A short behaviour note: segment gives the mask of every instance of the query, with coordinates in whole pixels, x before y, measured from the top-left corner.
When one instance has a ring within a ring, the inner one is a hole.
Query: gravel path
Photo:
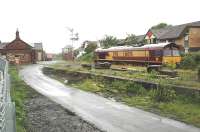
[[[29,93],[31,93],[28,100],[26,101],[25,106],[28,114],[27,117],[26,122],[26,126],[27,132],[102,132],[99,130],[94,126],[81,119],[81,118],[77,116],[73,113],[65,109],[59,105],[53,102],[46,97],[42,95],[39,94],[33,90],[29,90],[32,91]]]

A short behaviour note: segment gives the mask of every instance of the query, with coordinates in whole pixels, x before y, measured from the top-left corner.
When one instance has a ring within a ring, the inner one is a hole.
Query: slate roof
[[[198,22],[194,22],[180,25],[173,26],[169,26],[165,28],[161,29],[150,29],[150,30],[157,38],[158,39],[174,39],[180,37],[184,31],[187,27],[200,27],[200,21],[196,21]]]

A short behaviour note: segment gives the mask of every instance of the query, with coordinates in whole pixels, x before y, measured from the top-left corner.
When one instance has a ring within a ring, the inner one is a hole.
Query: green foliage
[[[147,90],[145,88],[138,84],[134,83],[129,83],[128,88],[127,86],[127,91],[128,93],[132,93],[137,95],[141,95],[142,96],[147,94]]]
[[[104,78],[101,78],[94,76],[90,79],[82,80],[82,82],[73,82],[72,86],[81,89],[88,91],[101,93],[104,97],[111,97],[116,99],[117,100],[125,102],[128,105],[136,107],[168,117],[177,119],[187,123],[192,124],[198,127],[200,127],[200,110],[199,112],[200,106],[199,102],[200,100],[200,93],[195,93],[194,95],[188,96],[184,95],[180,96],[181,95],[176,95],[175,91],[170,87],[167,85],[163,85],[167,83],[168,82],[160,82],[158,88],[154,90],[149,91],[143,88],[142,86],[132,82],[115,80],[114,81],[108,80]],[[128,95],[130,94],[128,93],[134,93],[132,94]],[[114,72],[117,73],[117,71]]]
[[[125,94],[128,86],[130,84],[125,83],[122,81],[115,80],[113,81],[104,81],[105,85],[105,91],[106,91],[112,94],[122,93]]]
[[[160,83],[157,88],[158,89],[155,89],[151,90],[150,95],[152,98],[154,100],[158,102],[170,102],[176,99],[176,94],[175,90],[172,89],[169,85],[165,85]]]
[[[127,36],[124,41],[125,45],[131,45],[138,44],[138,38],[133,34],[127,34]]]
[[[25,101],[27,96],[27,88],[28,86],[24,83],[25,82],[21,80],[15,67],[11,67],[9,70],[10,75],[11,79],[11,95],[12,101],[16,102],[15,103],[16,111],[16,123],[17,131],[21,132],[25,132],[26,131],[24,127],[25,125],[26,112],[24,106]]]
[[[148,79],[148,80],[157,79],[158,78],[157,75],[159,74],[156,70],[152,70],[151,72],[146,75]]]
[[[94,54],[94,50],[97,48],[97,44],[93,42],[90,42],[87,46],[84,51],[86,52],[81,56],[78,58],[78,60],[91,63],[95,58]]]
[[[94,57],[94,53],[92,51],[91,53],[85,54],[84,54],[78,58],[78,60],[91,63],[92,61],[93,63]]]
[[[160,23],[156,25],[151,27],[151,29],[160,29],[164,28],[168,26],[171,26],[166,23]]]
[[[152,109],[149,107],[153,106],[154,102],[152,102],[151,98],[147,96],[139,96],[135,95],[137,96],[129,96],[125,97],[122,99],[123,101],[124,102],[130,106],[132,106],[143,109],[148,110]]]
[[[73,53],[75,57],[77,57],[80,51],[81,50],[77,49],[73,51],[75,52]]]
[[[180,67],[184,69],[193,69],[198,67],[199,64],[200,66],[200,52],[193,52],[195,53],[191,53],[185,54],[183,58],[182,59],[181,64],[180,62]]]
[[[200,66],[199,65],[198,70],[197,75],[198,73],[197,77],[198,75],[198,81],[200,81]]]
[[[172,70],[176,69],[176,64],[168,64],[170,63],[164,65],[164,66]]]
[[[100,39],[100,43],[102,47],[107,48],[114,46],[116,46],[118,42],[117,38],[113,36],[110,36],[106,35],[101,41]]]
[[[111,93],[109,94],[116,94],[129,95],[133,95],[131,94],[135,95],[142,96],[147,94],[147,90],[143,87],[140,85],[133,82],[125,81],[113,80],[115,81],[101,81],[103,80],[102,78],[100,82],[102,82],[104,86],[104,91],[109,92]]]
[[[88,44],[84,51],[86,52],[86,54],[93,52],[95,52],[93,51],[97,48],[97,44],[95,43],[91,43],[89,44]]]
[[[79,87],[83,90],[88,91],[94,92],[98,92],[101,91],[101,86],[100,88],[96,82],[91,80],[92,79],[87,79],[85,80],[84,81],[79,83],[78,86]],[[77,87],[76,85],[75,87]]]

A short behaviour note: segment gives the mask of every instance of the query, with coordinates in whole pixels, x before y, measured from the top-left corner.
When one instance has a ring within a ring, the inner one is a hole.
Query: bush
[[[128,83],[126,83],[123,81],[113,80],[115,81],[113,81],[109,84],[109,88],[115,91],[117,90],[119,93],[126,93],[127,89],[129,85],[129,81]]]
[[[146,95],[147,91],[144,87],[138,84],[134,83],[130,83],[127,88],[127,93],[130,93],[138,95]]]
[[[82,56],[77,59],[81,61],[90,62],[91,63],[94,59],[94,53],[92,52],[87,54],[86,53],[82,55]]]
[[[198,73],[197,77],[198,75],[198,80],[200,83],[200,65],[198,68],[198,72],[197,75]]]
[[[111,82],[106,82],[106,85],[108,86],[105,87],[108,91],[116,93],[119,93],[127,95],[127,94],[142,95],[146,95],[147,91],[145,88],[138,84],[132,82],[128,82],[116,80],[115,80]]]
[[[84,51],[85,51],[86,54],[88,54],[92,52],[94,52],[97,47],[97,44],[95,43],[91,43],[89,44],[88,44]]]
[[[186,54],[184,55],[180,64],[180,67],[184,69],[192,69],[197,68],[198,65],[200,65],[200,52],[194,52],[196,53],[192,53]]]
[[[152,99],[158,102],[168,102],[172,101],[176,98],[176,94],[175,90],[173,90],[170,86],[166,85],[159,84],[157,88],[158,89],[151,90],[150,95]]]

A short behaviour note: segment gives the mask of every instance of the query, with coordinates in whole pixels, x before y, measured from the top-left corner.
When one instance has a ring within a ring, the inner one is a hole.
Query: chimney
[[[19,32],[17,28],[16,35],[16,39],[20,39]]]

